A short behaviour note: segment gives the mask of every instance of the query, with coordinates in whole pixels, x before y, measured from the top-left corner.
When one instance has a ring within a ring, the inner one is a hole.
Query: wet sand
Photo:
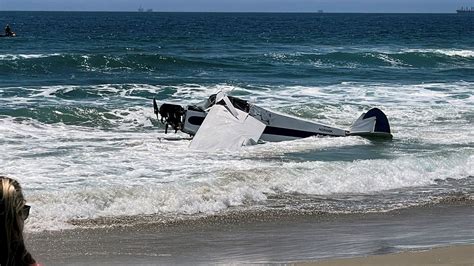
[[[357,266],[361,265],[374,266],[378,265],[385,266],[390,266],[403,265],[407,266],[414,265],[447,265],[470,266],[474,265],[474,245],[466,245],[464,246],[460,246],[437,248],[429,250],[413,251],[394,254],[345,259],[338,259],[316,262],[300,263],[297,265],[304,266]]]
[[[458,255],[471,250],[474,243],[474,206],[469,202],[422,207],[384,213],[370,214],[332,215],[316,213],[303,215],[296,215],[291,212],[280,211],[264,214],[238,214],[222,217],[216,216],[194,221],[186,221],[169,224],[147,222],[130,226],[109,225],[102,228],[77,229],[53,232],[31,233],[27,234],[27,243],[30,250],[37,260],[47,265],[74,264],[78,265],[147,264],[185,264],[276,263],[302,263],[316,261],[324,262],[329,259],[350,258],[398,253],[394,255],[353,259],[348,265],[367,264],[362,260],[379,265],[394,265],[390,262],[398,263],[398,256],[414,259],[398,265],[419,264],[412,254],[422,254],[419,263],[431,265],[430,257],[432,253],[419,253],[419,250],[426,250],[441,246],[468,245],[450,249],[433,250],[441,259],[450,258],[459,260],[448,260],[446,265],[465,265],[472,258]],[[399,253],[416,250],[414,253]]]

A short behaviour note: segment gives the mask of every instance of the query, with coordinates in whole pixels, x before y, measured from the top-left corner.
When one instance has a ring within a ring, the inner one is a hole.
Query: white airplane
[[[363,114],[354,122],[349,130],[345,130],[266,109],[236,97],[228,96],[223,91],[212,95],[205,101],[197,105],[189,105],[185,107],[179,105],[164,103],[158,109],[158,104],[153,99],[154,112],[164,125],[166,134],[170,125],[176,132],[179,130],[189,134],[194,137],[189,147],[200,150],[236,149],[249,144],[261,141],[269,142],[284,141],[313,136],[332,136],[336,137],[353,136],[384,138],[391,139],[392,135],[387,117],[380,109],[374,108]]]

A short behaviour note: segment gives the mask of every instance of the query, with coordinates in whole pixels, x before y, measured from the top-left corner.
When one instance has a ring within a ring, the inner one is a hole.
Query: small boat
[[[459,14],[473,14],[474,16],[474,7],[462,7],[459,9],[455,11]]]
[[[392,135],[387,117],[380,109],[374,108],[364,113],[354,122],[349,130],[329,126],[313,121],[266,109],[242,99],[219,92],[212,95],[200,104],[183,106],[175,104],[164,103],[159,108],[155,99],[153,99],[154,112],[165,126],[165,133],[167,133],[169,126],[177,132],[179,130],[192,136],[203,135],[199,133],[203,124],[209,124],[206,128],[208,132],[204,135],[215,141],[220,141],[216,136],[221,131],[226,131],[222,137],[222,141],[229,141],[225,134],[232,134],[236,131],[240,131],[242,136],[250,134],[254,143],[259,141],[270,142],[286,141],[315,136],[330,136],[335,137],[356,136],[392,139]],[[240,130],[248,123],[248,132]],[[260,132],[253,133],[254,128],[261,128]],[[234,128],[228,128],[233,122],[237,121]],[[257,122],[248,121],[248,116]]]
[[[7,34],[1,35],[0,36],[1,37],[16,37],[16,33],[13,32],[11,35],[5,35]]]

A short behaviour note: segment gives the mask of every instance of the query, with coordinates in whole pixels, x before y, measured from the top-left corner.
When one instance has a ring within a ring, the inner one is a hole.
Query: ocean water
[[[33,210],[26,226],[29,231],[55,230],[89,226],[99,219],[129,223],[145,220],[187,219],[231,212],[247,212],[284,211],[333,213],[376,213],[455,201],[473,202],[474,197],[474,17],[451,14],[260,14],[208,13],[92,13],[0,12],[0,23],[9,23],[19,37],[0,39],[0,173],[20,179]],[[347,129],[362,112],[374,106],[382,109],[388,116],[394,136],[393,141],[371,141],[358,137],[335,138],[319,137],[246,147],[239,153],[196,153],[188,149],[189,140],[171,141],[165,139],[164,128],[153,114],[151,98],[156,97],[160,103],[169,102],[186,104],[199,102],[220,89],[268,108]]]

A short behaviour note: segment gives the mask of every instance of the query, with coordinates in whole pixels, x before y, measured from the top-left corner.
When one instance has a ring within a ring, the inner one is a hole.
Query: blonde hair
[[[24,198],[20,184],[15,180],[4,176],[0,176],[1,183],[0,192],[0,256],[0,265],[28,265],[33,260],[30,255],[26,250],[23,239],[23,232],[24,222],[23,217],[21,214],[26,202]]]

